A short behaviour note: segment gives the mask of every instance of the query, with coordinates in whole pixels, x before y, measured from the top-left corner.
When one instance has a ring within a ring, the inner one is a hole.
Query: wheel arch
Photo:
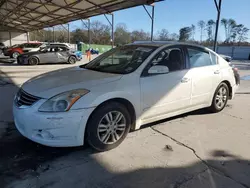
[[[224,80],[219,84],[224,83],[228,86],[229,90],[229,99],[231,99],[233,95],[232,91],[233,93],[233,90],[231,84],[228,80]]]
[[[134,107],[132,103],[128,100],[124,98],[120,98],[118,97],[116,98],[108,99],[99,104],[93,111],[90,115],[87,121],[86,126],[87,124],[86,128],[84,129],[86,129],[90,120],[92,116],[98,108],[111,102],[117,102],[125,106],[127,109],[131,117],[131,130],[135,130],[136,122],[136,112]],[[86,130],[85,130],[85,134],[86,134]]]

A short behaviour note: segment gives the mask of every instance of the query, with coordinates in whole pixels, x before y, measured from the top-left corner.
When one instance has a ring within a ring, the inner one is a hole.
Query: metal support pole
[[[55,42],[55,30],[53,25],[53,42]]]
[[[216,28],[215,33],[214,46],[213,50],[216,51],[217,47],[217,42],[218,32],[220,21],[221,7],[222,0],[219,0],[219,6],[216,0],[214,0],[215,2],[215,3],[217,10],[217,15]]]
[[[89,45],[91,44],[91,40],[90,29],[90,19],[88,19],[88,33]]]
[[[70,45],[70,24],[68,22],[68,42]]]
[[[154,13],[155,7],[156,6],[152,5],[152,16],[151,21],[152,19],[151,30],[151,41],[153,41],[154,27]]]
[[[151,20],[151,41],[153,41],[154,27],[154,13],[155,9],[154,4],[150,5],[152,6],[152,13],[151,15],[145,6],[144,4],[143,7],[147,13]]]
[[[12,39],[11,32],[9,32],[9,43],[11,47],[12,45]]]
[[[111,14],[112,18],[112,48],[114,48],[114,14],[113,13]]]
[[[112,49],[114,46],[114,14],[112,13],[109,14],[112,16],[112,20],[110,23],[110,21],[106,15],[104,13],[105,18],[106,18],[110,25],[112,30],[111,33],[111,37]]]
[[[27,40],[28,44],[29,42],[29,32],[26,32]]]

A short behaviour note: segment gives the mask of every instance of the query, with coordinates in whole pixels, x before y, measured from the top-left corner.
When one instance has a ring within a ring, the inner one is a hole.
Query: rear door
[[[217,64],[216,55],[215,57],[211,55],[209,51],[202,48],[196,47],[187,47],[187,50],[189,66],[190,70],[189,69],[189,74],[191,77],[192,82],[191,101],[191,105],[193,106],[197,106],[206,104],[210,104],[211,100],[216,88],[219,84],[221,80],[221,74],[219,65]]]
[[[62,63],[63,62],[67,62],[68,61],[69,53],[69,49],[63,46],[59,47],[58,47],[56,51],[56,55],[58,59],[58,62]]]

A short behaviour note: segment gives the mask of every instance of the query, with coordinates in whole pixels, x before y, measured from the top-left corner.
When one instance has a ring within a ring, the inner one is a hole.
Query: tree
[[[164,41],[169,40],[169,33],[166,29],[162,29],[162,30],[158,32],[158,36],[157,39],[161,41]]]
[[[88,43],[89,41],[88,36],[88,32],[87,30],[77,29],[73,31],[72,31],[70,35],[71,36],[71,40],[69,40],[73,43],[81,42]]]
[[[122,23],[121,23],[117,25],[115,31],[114,36],[115,34],[115,44],[117,45],[121,45],[126,44],[131,42],[130,32],[127,29],[127,28],[126,24]]]
[[[242,24],[239,24],[238,26],[237,24],[237,27],[238,41],[240,43],[244,42],[249,38],[247,37],[249,29]]]
[[[214,20],[210,19],[211,20],[208,20],[206,27],[208,38],[207,40],[210,42],[211,41],[213,41],[214,35],[214,30],[215,24],[216,24]]]
[[[192,24],[191,27],[192,32],[191,30],[192,34],[192,40],[196,40],[194,39],[195,35],[195,31],[196,29],[195,25]]]
[[[179,35],[175,33],[171,33],[173,34],[170,34],[170,36],[169,40],[172,41],[178,41],[179,39]]]
[[[150,34],[142,30],[134,30],[131,34],[131,38],[132,42],[136,41],[140,41],[143,40],[141,41],[150,40]]]
[[[91,33],[92,43],[97,44],[110,44],[111,41],[110,26],[107,25],[102,23],[99,21],[95,21],[91,23],[91,30],[90,28]]]
[[[198,25],[198,26],[200,30],[200,42],[202,42],[203,34],[204,29],[206,24],[205,23],[203,20],[200,20],[197,25]]]
[[[225,31],[225,43],[228,43],[232,41],[235,41],[237,36],[237,28],[238,30],[237,26],[236,21],[232,19],[227,19],[223,18],[221,21],[221,23],[224,27]]]
[[[179,40],[182,41],[188,41],[189,40],[191,35],[192,35],[192,28],[190,27],[184,27],[180,29],[179,32]]]

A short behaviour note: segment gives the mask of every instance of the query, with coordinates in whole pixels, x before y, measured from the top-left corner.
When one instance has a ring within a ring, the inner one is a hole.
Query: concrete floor
[[[201,110],[148,125],[137,131],[131,132],[122,144],[117,148],[108,152],[98,153],[87,146],[74,148],[50,148],[31,142],[20,135],[15,128],[11,111],[12,101],[15,93],[23,82],[36,75],[57,69],[72,66],[67,64],[59,65],[19,66],[7,63],[0,63],[0,149],[1,156],[0,165],[0,187],[10,187],[51,188],[72,187],[76,188],[93,187],[107,188],[114,187],[138,187],[195,188],[250,188],[250,153],[249,149],[250,141],[250,97],[250,80],[242,80],[241,87],[236,96],[221,113],[211,114],[204,110]],[[250,74],[250,64],[240,62],[236,62],[243,79]]]

